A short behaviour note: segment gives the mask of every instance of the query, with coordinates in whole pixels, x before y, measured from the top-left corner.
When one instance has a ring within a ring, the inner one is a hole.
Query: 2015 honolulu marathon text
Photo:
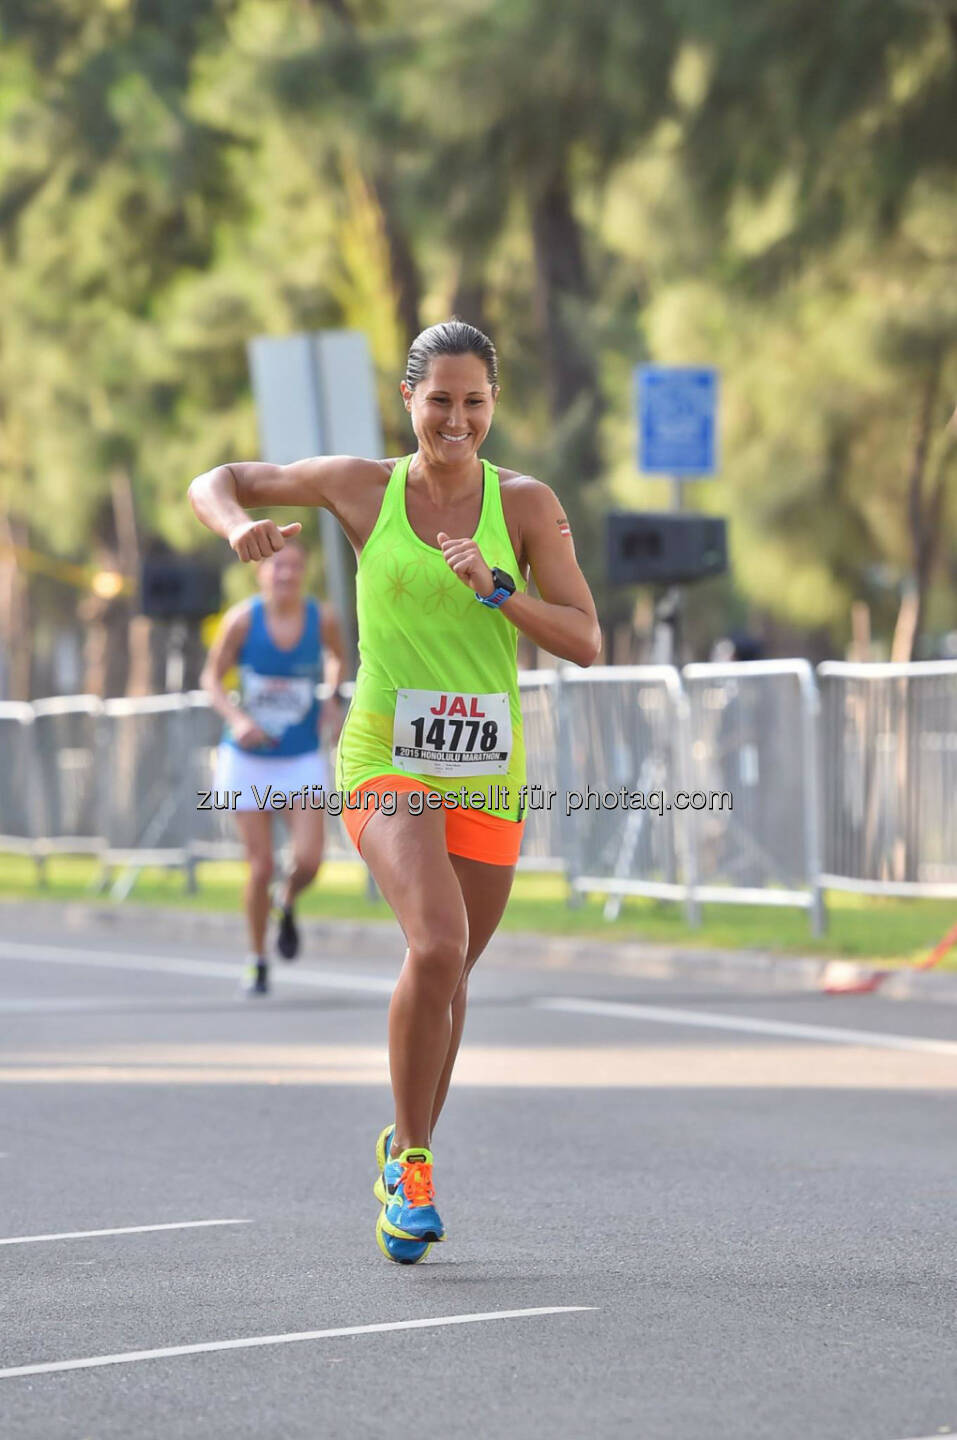
[[[512,787],[495,784],[487,790],[469,790],[464,784],[459,791],[438,792],[434,790],[341,792],[314,785],[287,791],[267,785],[261,790],[254,784],[248,786],[257,809],[277,812],[296,808],[322,810],[336,817],[344,810],[380,809],[390,815],[397,812],[400,793],[406,795],[411,814],[422,815],[423,810],[464,809],[501,811],[511,809]],[[565,790],[562,795],[565,816],[584,811],[649,811],[658,815],[672,811],[733,811],[733,792],[678,791],[672,796],[664,790],[641,791],[622,786],[611,791],[588,786],[583,790]],[[522,811],[551,811],[560,792],[540,785],[524,785],[518,789],[518,805]],[[236,810],[243,791],[239,790],[197,790],[197,810]]]

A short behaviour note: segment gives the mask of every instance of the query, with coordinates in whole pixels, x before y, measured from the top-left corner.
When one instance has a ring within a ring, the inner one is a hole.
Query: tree
[[[887,574],[911,575],[921,617],[941,552],[956,523],[945,492],[953,454],[952,432],[944,430],[954,403],[953,318],[957,88],[954,29],[945,14],[898,5],[875,10],[854,0],[825,8],[800,0],[780,6],[705,6],[690,0],[675,7],[684,24],[691,81],[683,98],[678,193],[709,248],[696,281],[688,280],[689,246],[660,262],[648,326],[659,359],[714,358],[725,366],[726,411],[725,468],[729,471],[739,576],[746,591],[783,617],[845,630],[851,600],[865,598],[889,624]]]

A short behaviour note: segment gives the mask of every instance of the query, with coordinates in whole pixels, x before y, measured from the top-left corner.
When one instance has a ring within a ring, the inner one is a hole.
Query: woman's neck
[[[279,619],[290,619],[300,614],[303,602],[302,597],[298,595],[293,597],[281,600],[271,596],[265,597],[265,605],[270,616]]]
[[[484,476],[484,469],[481,459],[476,455],[456,465],[445,465],[430,461],[419,449],[413,457],[409,467],[408,478],[421,487],[434,503],[453,503],[472,494],[481,486]]]

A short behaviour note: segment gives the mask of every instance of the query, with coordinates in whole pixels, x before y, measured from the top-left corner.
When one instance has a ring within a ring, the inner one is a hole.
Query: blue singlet
[[[303,632],[297,644],[287,651],[278,647],[268,632],[264,599],[259,595],[252,600],[249,628],[238,658],[241,686],[241,708],[267,733],[275,737],[276,744],[256,748],[240,747],[228,728],[223,740],[248,754],[278,757],[296,756],[318,749],[320,703],[315,691],[323,672],[319,605],[312,597],[306,598]]]

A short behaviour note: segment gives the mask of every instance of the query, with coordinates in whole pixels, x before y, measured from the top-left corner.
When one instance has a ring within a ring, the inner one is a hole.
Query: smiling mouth
[[[467,433],[460,435],[450,435],[443,432],[439,432],[440,438],[451,443],[461,443],[469,438],[469,434]]]

